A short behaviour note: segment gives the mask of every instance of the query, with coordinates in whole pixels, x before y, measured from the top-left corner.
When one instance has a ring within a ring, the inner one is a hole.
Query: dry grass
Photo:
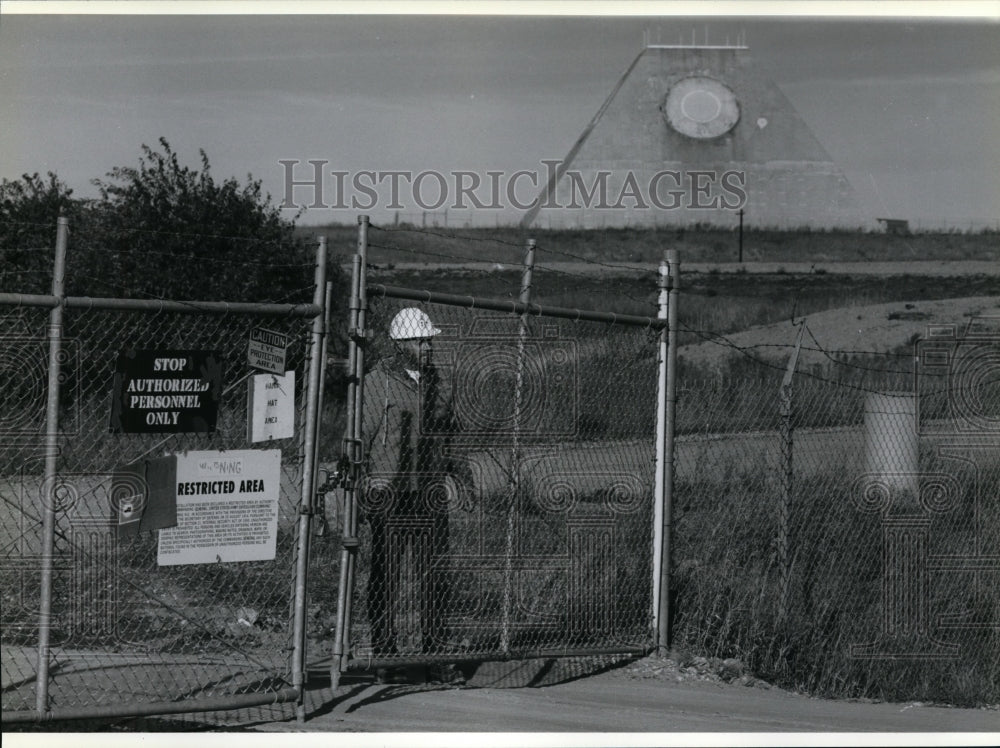
[[[658,262],[665,248],[677,248],[686,262],[734,262],[738,259],[738,231],[693,227],[685,229],[625,229],[559,230],[507,228],[483,229],[430,228],[425,231],[411,226],[372,228],[368,238],[373,247],[372,259],[377,262],[442,261],[441,254],[486,262],[521,263],[528,238],[536,239],[540,260],[581,259],[608,262]],[[998,232],[990,230],[974,232],[922,232],[907,236],[840,230],[821,231],[752,229],[743,231],[744,260],[773,262],[943,260],[995,260]],[[332,247],[354,248],[358,229],[348,224],[322,227],[298,227],[297,234],[310,237],[326,234]]]

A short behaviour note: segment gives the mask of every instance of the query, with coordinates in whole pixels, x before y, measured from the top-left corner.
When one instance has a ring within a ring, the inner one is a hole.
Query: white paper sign
[[[248,438],[252,444],[277,439],[291,438],[294,434],[295,398],[295,371],[289,371],[282,376],[271,374],[254,375],[250,383]]]
[[[160,530],[157,563],[162,566],[204,563],[267,560],[275,559],[281,462],[281,450],[236,450],[232,451],[195,451],[177,455],[177,527]]]

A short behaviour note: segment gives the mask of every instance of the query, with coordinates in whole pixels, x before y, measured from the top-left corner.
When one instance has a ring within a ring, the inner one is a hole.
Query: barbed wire
[[[591,258],[587,258],[567,251],[558,249],[548,246],[538,246],[537,249],[543,249],[544,251],[568,257],[587,264],[597,266],[613,269],[645,274],[651,272],[651,268],[640,268],[632,266],[615,263],[609,263]],[[651,262],[652,272],[656,270],[655,265]]]
[[[764,367],[784,371],[784,364],[773,364],[752,354],[751,351],[763,348],[774,348],[791,349],[795,345],[791,343],[772,343],[740,344],[719,331],[699,329],[680,324],[678,330],[697,336],[706,342],[736,351]],[[871,367],[837,359],[836,355],[850,354],[855,355],[879,355],[898,358],[909,358],[913,354],[875,351],[828,349],[818,341],[812,331],[807,330],[816,346],[801,346],[802,349],[820,353],[835,365],[878,374],[889,374],[912,375],[911,371]],[[199,301],[170,299],[163,295],[141,290],[137,290],[113,283],[107,279],[84,274],[75,274],[81,278],[100,284],[106,284],[119,290],[138,294],[144,298],[160,301],[175,301],[188,305],[194,310],[199,308]],[[314,290],[312,284],[294,289],[272,303],[279,303],[300,294]],[[539,269],[577,278],[584,277],[579,274],[541,266]],[[14,270],[3,272],[13,274],[25,274],[29,273],[46,274],[45,271]],[[649,303],[621,291],[616,292],[644,306]],[[921,376],[936,377],[947,376],[946,372],[928,371]],[[822,381],[835,383],[835,380],[803,372],[806,376],[813,376]]]
[[[179,299],[110,281],[106,278],[100,278],[90,275],[79,273],[74,273],[74,277],[94,282],[99,288],[103,285],[122,292],[121,298],[139,298],[148,300],[168,302],[183,304],[189,307],[194,311],[199,311],[203,308],[199,306],[208,300],[203,299]],[[307,285],[293,290],[277,301],[272,300],[264,303],[280,303],[284,300],[304,291],[313,291],[314,285]]]
[[[864,365],[839,358],[848,355],[883,356],[889,358],[908,358],[913,354],[884,351],[829,349],[821,344],[810,329],[809,336],[816,347],[804,345],[801,349],[820,353],[834,365],[871,373],[908,375],[913,372]],[[784,365],[774,365],[750,353],[761,348],[792,348],[792,343],[764,343],[740,345],[723,333],[679,325],[681,330],[701,338],[707,342],[731,349],[765,367],[784,370]],[[455,252],[428,250],[390,243],[384,244],[371,242],[369,246],[376,249],[401,251],[417,256],[429,256],[450,261],[472,262],[478,264],[505,264],[489,258],[475,257]],[[469,236],[413,227],[388,227],[372,224],[372,228],[387,233],[409,233],[514,247],[524,249],[523,245],[499,239]],[[228,260],[191,254],[177,254],[147,250],[144,254],[219,264],[233,264],[250,267],[303,268],[311,267],[311,263],[271,263],[243,260]],[[542,245],[537,250],[571,258],[590,266],[645,273],[650,270],[591,259],[575,253]],[[189,232],[169,232],[140,229],[126,230],[156,235],[232,239],[247,243],[272,243],[245,237]],[[102,278],[76,273],[79,277],[126,292],[136,293],[146,298],[165,301],[166,297],[146,291],[138,291]],[[536,262],[534,268],[539,271],[577,280],[593,281],[593,276]],[[620,288],[610,287],[605,290],[641,306],[650,306],[650,301],[633,295]],[[44,270],[15,269],[3,271],[3,276],[12,275],[45,274]],[[286,293],[281,299],[288,299],[313,288],[305,285]],[[95,247],[96,251],[126,255],[121,250]],[[23,225],[46,226],[51,224],[17,221],[11,223]],[[52,251],[49,247],[18,248],[27,251]],[[828,382],[837,381],[805,372],[804,374]],[[197,308],[197,301],[182,301],[193,308]],[[931,371],[927,376],[944,376],[943,372]],[[868,389],[855,385],[846,385],[858,389]]]
[[[702,337],[708,342],[734,350],[764,369],[778,373],[784,374],[787,368],[785,363],[771,362],[753,355],[752,351],[755,346],[741,346],[724,335],[679,325],[679,329]],[[877,388],[878,385],[868,386],[863,382],[853,382],[835,378],[807,370],[798,370],[796,376],[841,389],[879,395],[885,394],[885,390]],[[659,332],[647,330],[646,339],[630,358],[623,361],[621,371],[627,370],[652,352],[652,345],[658,342]],[[866,373],[912,376],[913,372],[854,366]],[[913,394],[923,396],[933,396],[965,391],[961,386],[954,386]],[[734,381],[754,382],[751,377],[736,375],[732,377],[720,377],[719,381],[730,387]],[[619,377],[608,377],[599,393],[602,396],[621,381]],[[697,391],[709,385],[697,379],[683,389]],[[827,354],[831,352],[821,346],[813,350]],[[778,386],[766,390],[777,396]],[[939,372],[927,372],[932,376],[947,376]],[[869,409],[868,413],[878,413],[883,411]],[[899,415],[892,411],[884,411],[889,415]]]
[[[553,273],[571,278],[589,281],[593,281],[595,277],[545,265],[536,263],[533,269]],[[650,301],[638,298],[621,289],[612,287],[605,287],[603,291],[613,293],[626,298],[638,304],[645,306],[650,306]]]
[[[765,368],[781,372],[785,371],[787,367],[782,364],[772,363],[753,355],[749,352],[750,347],[740,346],[725,336],[719,335],[709,337],[700,331],[684,327],[679,324],[678,329],[695,334],[703,338],[708,342],[732,349],[759,365]],[[882,394],[881,391],[825,377],[809,371],[797,371],[798,375],[803,376],[832,385],[874,394]]]
[[[506,270],[508,264],[495,259],[489,259],[475,258],[465,255],[427,250],[391,244],[382,244],[369,241],[367,246],[371,248],[409,252],[415,255],[424,255],[451,260],[460,260],[482,264],[504,265]],[[559,268],[556,268],[536,262],[532,269],[544,272],[549,272],[578,280],[593,280],[593,277]],[[636,303],[643,305],[648,305],[648,301],[634,296],[620,289],[607,289]],[[515,267],[511,266],[509,270],[514,271]],[[512,291],[507,295],[512,295]]]
[[[54,230],[56,225],[52,222],[43,223],[41,222],[36,222],[22,221],[6,219],[4,222],[5,225],[11,225],[34,226],[50,228]]]
[[[533,270],[548,272],[578,280],[593,280],[592,276],[587,276],[582,274],[551,267],[541,264],[534,264]],[[607,288],[603,290],[625,297],[638,304],[645,306],[650,305],[647,300],[637,298],[620,289],[614,288]],[[448,257],[458,259],[464,259],[460,256],[429,252],[423,253],[444,257]],[[381,249],[387,249],[394,248],[369,242],[369,247],[373,247]],[[504,270],[517,271],[521,266],[513,266],[509,268],[504,267]],[[515,294],[513,289],[506,294],[511,297]],[[481,264],[488,264],[479,259],[475,261]]]
[[[785,363],[772,363],[753,355],[752,350],[766,347],[793,348],[795,344],[768,343],[740,345],[726,335],[712,330],[702,330],[679,324],[678,329],[701,338],[707,342],[734,350],[758,364],[766,368],[784,372],[786,368]],[[835,365],[875,374],[912,376],[912,371],[864,366],[853,362],[838,360],[833,354],[866,354],[890,356],[895,358],[912,356],[912,354],[900,354],[888,352],[826,349],[809,330],[810,336],[817,346],[800,346],[805,350],[821,353]],[[861,385],[848,383],[806,371],[799,371],[800,374],[826,383],[871,393],[878,393],[879,391]],[[543,269],[577,278],[585,278],[581,274],[535,265],[536,269]],[[618,292],[638,303],[647,304],[647,301],[638,299],[624,292]],[[947,373],[931,371],[925,374],[932,377],[944,377]]]
[[[772,363],[752,355],[748,351],[755,346],[741,346],[730,340],[726,336],[718,335],[714,338],[710,338],[698,331],[688,328],[678,327],[684,331],[698,334],[709,342],[733,349],[762,367],[778,371],[784,372],[786,368],[784,364]],[[860,391],[872,394],[885,394],[883,390],[877,390],[836,379],[832,379],[807,370],[797,370],[796,375],[805,377],[834,386]],[[944,387],[918,393],[923,397],[947,396],[957,393],[967,393],[967,388],[959,384],[953,387]],[[915,372],[879,369],[873,369],[866,367],[852,366],[857,369],[878,374],[896,374],[910,377],[915,376]],[[944,371],[921,371],[919,375],[923,381],[931,377],[948,377],[948,373]],[[837,364],[844,363],[831,359]],[[825,354],[830,352],[821,349]],[[842,364],[847,366],[851,364]]]
[[[415,233],[449,239],[456,239],[503,245],[522,250],[526,249],[525,245],[494,238],[488,238],[451,234],[425,229],[398,227],[385,227],[369,224],[372,228],[389,233]],[[427,255],[441,258],[462,260],[476,263],[511,264],[509,260],[503,261],[496,258],[476,258],[466,255],[445,253],[396,245],[385,245],[369,242],[369,247],[408,252],[414,255]],[[589,265],[644,274],[653,272],[655,268],[647,269],[600,261],[544,245],[536,245],[536,252],[549,252],[571,258]],[[563,274],[572,277],[582,278],[590,280],[591,276],[543,265],[536,262],[534,268]],[[637,299],[627,294],[623,294],[633,300]]]
[[[381,244],[369,241],[367,247],[378,249],[408,252],[414,255],[425,255],[452,260],[462,260],[468,262],[473,262],[479,264],[501,264],[494,260],[479,258],[473,258],[468,256],[444,253],[431,250],[418,250],[413,248],[389,244]]]
[[[316,287],[311,283],[310,285],[295,289],[287,294],[286,294],[269,303],[283,303],[298,294],[308,292],[312,293]]]
[[[190,260],[227,265],[238,265],[252,267],[285,268],[314,268],[314,262],[292,263],[276,263],[246,260],[239,260],[192,254],[184,254],[144,249],[140,251],[142,256],[155,255],[183,261]],[[129,256],[131,250],[124,250],[102,247],[89,247],[89,251],[104,252],[110,254],[114,254],[124,257]]]
[[[818,348],[807,345],[801,345],[800,349],[805,351],[820,352],[827,352],[833,354],[840,354],[863,355],[892,357],[901,358],[913,358],[913,353],[896,353],[889,351],[857,350],[853,349],[828,349]],[[743,346],[748,349],[753,348],[774,348],[791,349],[795,348],[795,343],[754,343]],[[711,331],[701,330],[706,334],[714,334],[722,337],[727,334]],[[734,334],[740,334],[740,332],[735,332]],[[685,328],[689,330],[693,328]],[[839,361],[835,363],[843,363]]]
[[[911,358],[913,354],[896,354],[884,352],[867,351],[829,350],[823,347],[814,337],[806,324],[806,329],[818,347],[806,346],[798,346],[803,350],[821,353],[835,365],[883,374],[894,374],[911,375],[913,371],[868,367],[848,361],[837,359],[834,354],[877,355]],[[741,345],[733,341],[724,334],[709,330],[697,330],[679,325],[679,329],[696,334],[710,342],[744,350],[764,348],[776,348],[791,349],[796,347],[794,343],[758,343]],[[936,377],[944,374],[931,374]],[[718,339],[726,340],[722,344]]]
[[[493,237],[480,237],[446,233],[425,228],[409,227],[391,227],[381,226],[373,223],[369,223],[370,228],[388,233],[413,233],[426,235],[441,238],[497,244],[517,248],[523,251],[525,248],[525,244],[512,242]]]
[[[401,233],[405,232],[422,234],[441,238],[466,240],[498,244],[525,250],[525,245],[494,238],[473,237],[456,234],[449,234],[433,230],[403,227],[390,228],[369,224],[380,231]],[[490,263],[504,265],[511,264],[494,258],[475,258],[465,255],[444,253],[395,245],[383,245],[370,242],[368,246],[399,251],[407,251],[415,255],[425,255],[448,259],[455,259],[478,263]],[[536,245],[536,251],[550,252],[571,258],[591,265],[639,273],[649,273],[651,270],[593,260],[562,250],[555,249],[542,245]],[[549,266],[536,262],[532,269],[555,273],[577,279],[594,280],[591,276]],[[636,303],[647,305],[647,301],[636,297],[620,289],[613,289],[613,292]]]
[[[852,362],[839,360],[832,355],[830,351],[826,350],[817,339],[806,323],[805,329],[814,343],[818,347],[810,350],[821,352],[833,364],[863,371],[869,371],[877,373],[912,374],[912,371],[907,371],[891,369],[880,369],[872,367],[863,366]],[[843,353],[843,351],[835,351],[835,353]]]
[[[286,246],[286,242],[272,239],[261,239],[248,236],[229,235],[213,233],[168,231],[152,229],[145,229],[134,227],[118,227],[113,228],[115,233],[134,233],[177,238],[224,239],[251,243],[264,246],[271,245],[277,247]],[[55,228],[54,223],[47,223],[7,220],[4,225],[17,225],[47,227],[51,229]],[[72,223],[70,227],[71,233],[74,229]]]
[[[7,269],[0,271],[0,274],[4,275],[27,274],[39,274],[47,277],[51,277],[51,270],[49,269],[14,268],[16,269]]]

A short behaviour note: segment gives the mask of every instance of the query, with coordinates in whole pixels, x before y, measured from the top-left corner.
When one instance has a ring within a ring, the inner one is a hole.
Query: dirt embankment
[[[997,295],[927,301],[897,302],[859,307],[844,307],[809,315],[805,320],[810,334],[805,335],[799,361],[800,366],[831,363],[828,353],[838,352],[865,353],[886,353],[926,336],[930,325],[954,325],[956,336],[966,335],[970,320],[977,319],[974,333],[1000,335],[1000,280]],[[679,349],[679,356],[687,362],[698,365],[718,363],[727,357],[741,355],[733,346],[740,348],[758,358],[784,361],[788,359],[798,334],[798,321],[785,321],[725,335],[726,343],[706,342],[684,346]]]
[[[823,274],[889,277],[894,276],[959,277],[983,275],[990,276],[998,275],[997,262],[974,260],[957,261],[943,260],[900,262],[732,262],[721,263],[687,262],[681,256],[682,274],[776,274],[799,275]],[[374,278],[384,277],[385,273],[419,271],[437,273],[508,271],[521,269],[519,262],[415,262],[411,261],[389,262],[374,258],[370,275]],[[570,274],[603,277],[634,274],[644,271],[654,274],[658,262],[626,262],[622,261],[566,262],[545,260],[539,267]],[[350,271],[350,265],[344,265],[345,270]]]

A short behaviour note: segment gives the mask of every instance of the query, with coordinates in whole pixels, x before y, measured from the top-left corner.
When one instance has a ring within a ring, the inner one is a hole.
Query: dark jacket
[[[382,360],[364,379],[362,432],[366,461],[365,471],[368,478],[391,483],[393,491],[399,495],[424,491],[450,473],[451,467],[446,453],[454,426],[450,400],[450,387],[436,368],[430,367],[421,372],[419,384],[406,372]]]

